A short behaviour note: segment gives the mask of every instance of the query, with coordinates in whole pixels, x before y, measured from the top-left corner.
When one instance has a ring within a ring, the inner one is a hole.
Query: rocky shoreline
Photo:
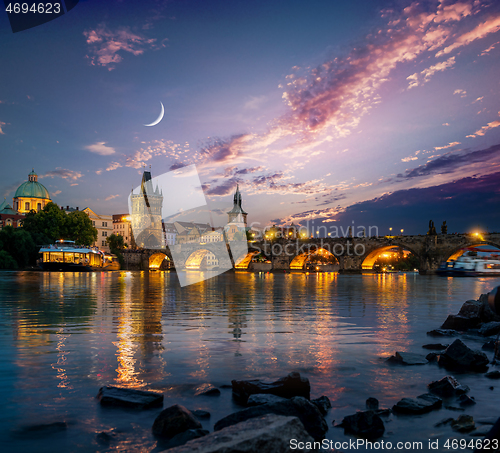
[[[497,418],[475,420],[467,411],[479,404],[474,397],[475,388],[460,383],[462,376],[481,375],[491,380],[492,385],[500,378],[500,370],[490,367],[495,364],[494,353],[500,328],[500,317],[489,308],[486,294],[477,299],[466,301],[457,315],[449,315],[441,327],[426,333],[435,340],[421,346],[426,353],[397,351],[390,357],[385,357],[383,365],[403,374],[422,367],[436,367],[443,372],[441,378],[425,383],[409,397],[400,398],[392,407],[379,407],[379,401],[372,396],[366,400],[365,408],[359,407],[357,413],[343,414],[340,423],[327,423],[326,418],[332,406],[327,395],[311,400],[311,386],[308,379],[295,371],[273,382],[258,380],[233,380],[230,385],[223,385],[218,388],[210,384],[203,384],[196,389],[194,397],[203,397],[205,402],[212,401],[231,388],[233,402],[239,409],[216,421],[212,433],[202,427],[211,416],[210,412],[174,404],[162,410],[155,419],[150,429],[156,441],[155,453],[166,451],[173,453],[288,452],[292,449],[298,452],[315,451],[346,451],[350,448],[342,446],[346,439],[363,439],[369,442],[390,442],[392,433],[386,430],[392,417],[414,418],[422,424],[427,423],[429,435],[437,428],[448,431],[449,437],[479,439],[487,435]],[[160,391],[103,386],[95,397],[101,406],[132,411],[150,411],[164,407],[164,395]],[[96,432],[95,441],[104,449],[115,449],[127,435],[110,431]],[[66,424],[53,424],[30,427],[31,432],[66,431]],[[444,409],[455,412],[456,416],[443,418],[436,423],[436,418],[422,418],[423,414],[438,413]],[[473,350],[464,343],[472,338],[485,341],[481,350]],[[328,437],[339,442],[324,439],[329,430],[333,430]],[[343,433],[335,434],[335,429],[342,429]],[[292,445],[291,439],[296,439],[297,443]]]

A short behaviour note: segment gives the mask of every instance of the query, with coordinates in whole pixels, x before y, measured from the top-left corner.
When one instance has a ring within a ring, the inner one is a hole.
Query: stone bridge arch
[[[451,249],[445,252],[444,256],[442,261],[450,261],[455,260],[459,257],[464,253],[466,248],[470,247],[489,246],[494,247],[500,250],[500,244],[490,241],[471,241],[471,243],[454,249]],[[446,255],[450,255],[447,257],[446,259]]]
[[[366,252],[364,256],[362,256],[361,265],[362,270],[372,270],[375,262],[380,255],[385,252],[391,250],[395,248],[401,248],[407,250],[415,256],[419,261],[421,267],[424,263],[422,257],[406,244],[399,243],[393,242],[395,243],[386,244],[372,248],[370,251]]]
[[[311,248],[307,250],[307,251],[295,256],[290,263],[290,270],[297,270],[304,269],[305,264],[310,257],[317,254],[323,255],[326,257],[332,257],[335,259],[335,263],[338,264],[339,262],[335,255],[325,248],[321,247],[317,247],[315,248]]]
[[[238,269],[248,269],[249,266],[253,258],[257,255],[261,253],[262,252],[256,251],[249,251],[245,256],[245,254],[235,259],[235,268]]]
[[[164,261],[166,260],[170,261],[170,259],[166,253],[158,252],[156,252],[149,256],[149,260],[148,265],[149,265],[149,269],[159,269],[161,268]]]

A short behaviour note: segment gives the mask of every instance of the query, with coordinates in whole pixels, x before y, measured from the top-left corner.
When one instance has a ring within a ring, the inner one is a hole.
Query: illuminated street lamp
[[[403,235],[404,229],[401,229],[401,235]]]
[[[389,228],[390,235],[392,235],[392,227]]]

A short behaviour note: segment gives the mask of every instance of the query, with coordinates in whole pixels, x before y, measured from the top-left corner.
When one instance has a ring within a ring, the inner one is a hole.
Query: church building
[[[15,193],[13,200],[13,209],[20,214],[26,214],[31,210],[40,211],[51,201],[48,190],[40,183],[38,181],[38,177],[33,168],[32,173],[29,173],[28,180],[19,186]]]

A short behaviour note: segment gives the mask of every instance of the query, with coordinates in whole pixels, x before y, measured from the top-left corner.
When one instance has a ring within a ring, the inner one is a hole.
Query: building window
[[[107,222],[102,222],[102,226],[105,227],[107,227]]]
[[[92,224],[95,228],[95,221],[92,221]]]
[[[41,203],[38,203],[37,205],[37,209],[39,212],[42,208],[42,207]]]
[[[25,210],[28,211],[30,210],[30,204],[29,202],[25,202]]]
[[[105,246],[106,245],[104,239],[102,242],[102,246]]]
[[[102,231],[102,236],[107,236],[107,231]]]

